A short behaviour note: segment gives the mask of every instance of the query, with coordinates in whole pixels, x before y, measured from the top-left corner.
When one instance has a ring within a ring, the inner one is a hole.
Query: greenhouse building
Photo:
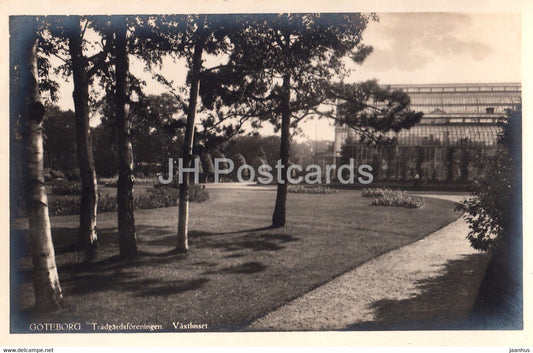
[[[390,133],[389,137],[394,137],[398,142],[393,146],[369,146],[359,142],[354,130],[344,126],[335,126],[334,158],[338,163],[340,158],[355,158],[357,166],[365,163],[373,166],[375,180],[404,181],[411,180],[417,175],[424,181],[464,182],[471,179],[477,173],[474,161],[484,154],[492,154],[496,152],[497,137],[500,130],[498,122],[506,116],[506,110],[516,107],[521,101],[521,83],[484,84],[436,84],[390,85],[391,89],[401,89],[409,94],[411,101],[411,110],[420,111],[424,114],[420,122],[409,130],[403,130],[397,133]]]

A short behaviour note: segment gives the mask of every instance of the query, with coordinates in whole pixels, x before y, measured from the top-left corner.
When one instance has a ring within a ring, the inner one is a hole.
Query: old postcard
[[[155,2],[72,4],[52,2],[4,3],[3,66],[5,75],[4,186],[5,314],[2,321],[4,350],[38,346],[44,352],[59,346],[200,345],[337,345],[353,347],[394,345],[497,346],[506,351],[529,351],[532,341],[528,333],[527,200],[527,145],[527,68],[527,3],[446,5],[435,2],[420,4],[319,3],[314,7],[304,4],[218,2],[190,4]]]

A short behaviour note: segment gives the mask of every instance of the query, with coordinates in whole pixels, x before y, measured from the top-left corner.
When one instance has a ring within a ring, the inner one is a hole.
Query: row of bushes
[[[150,209],[177,206],[178,204],[179,190],[168,187],[161,187],[157,188],[149,188],[146,193],[134,197],[134,209]],[[79,197],[71,197],[64,195],[50,195],[48,198],[49,214],[52,216],[79,214],[80,201]],[[106,196],[99,192],[98,205],[98,212],[116,212],[118,207],[116,196]],[[202,202],[209,199],[209,195],[206,189],[196,184],[190,186],[189,193],[189,200],[192,202]]]
[[[388,206],[392,206],[410,208],[421,208],[424,204],[424,199],[421,197],[408,195],[406,191],[386,189],[374,188],[370,188],[368,189],[363,189],[362,196],[365,197],[373,198],[372,205]]]
[[[60,195],[81,195],[81,183],[65,180],[53,180],[48,182],[49,194]],[[98,179],[98,185],[102,185],[108,187],[118,187],[118,180],[114,178],[110,178],[106,179]],[[153,178],[137,179],[135,179],[135,184],[149,184],[153,183]]]
[[[200,202],[206,201],[209,197],[208,191],[206,190],[205,185],[195,184],[189,184],[189,198],[191,201]],[[154,189],[170,189],[179,190],[178,178],[174,178],[170,184],[163,184],[159,182],[153,184]]]
[[[72,168],[74,169],[64,171],[51,168],[45,168],[43,172],[45,180],[46,181],[62,180],[79,181],[80,179],[80,173],[78,168]],[[136,179],[153,179],[156,175],[156,173],[145,173],[141,171],[135,171],[134,175]],[[101,178],[104,179],[117,179],[117,177],[113,178]]]
[[[79,171],[77,168],[65,171],[57,170],[49,168],[45,168],[43,172],[43,174],[45,181],[62,180],[70,180],[72,181],[79,180],[80,176]]]
[[[82,190],[81,185],[80,183],[65,181],[64,180],[60,181],[52,182],[49,188],[51,194],[56,195],[81,195]]]
[[[288,192],[291,193],[296,193],[317,194],[328,194],[335,193],[338,191],[336,190],[326,186],[321,185],[315,186],[293,185],[289,185],[288,188]]]

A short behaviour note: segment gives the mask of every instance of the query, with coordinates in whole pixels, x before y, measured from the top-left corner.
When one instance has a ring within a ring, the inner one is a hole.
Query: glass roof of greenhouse
[[[420,123],[408,130],[403,130],[398,133],[390,132],[387,137],[397,137],[399,145],[421,146],[425,145],[432,146],[495,146],[500,129],[496,123],[506,115],[506,109],[514,107],[521,102],[521,83],[498,83],[496,84],[424,84],[402,85],[390,85],[390,89],[400,89],[408,93],[411,99],[411,108],[416,111],[422,111],[424,115]],[[337,126],[335,137],[335,150],[337,154],[348,135],[357,138],[354,130],[345,127]]]
[[[433,84],[429,85],[391,85],[390,89],[400,89],[408,93],[411,99],[411,108],[416,111],[422,111],[426,117],[442,115],[458,116],[456,115],[496,117],[504,115],[506,109],[515,106],[521,102],[521,83],[508,83],[506,84],[447,84],[437,85]]]

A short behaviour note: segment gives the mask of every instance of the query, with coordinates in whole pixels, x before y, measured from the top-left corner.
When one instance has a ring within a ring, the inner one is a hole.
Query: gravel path
[[[467,255],[478,253],[464,240],[469,228],[462,217],[447,226],[414,243],[392,251],[368,262],[291,302],[251,324],[247,329],[254,330],[334,330],[345,329],[355,324],[373,322],[376,317],[376,311],[371,304],[381,300],[402,300],[416,297],[422,291],[417,284],[422,280],[438,277],[444,273],[445,265],[451,260],[458,260]],[[456,312],[457,317],[465,317],[469,312]],[[468,310],[463,305],[458,310]],[[452,200],[457,202],[457,197],[453,196]]]

